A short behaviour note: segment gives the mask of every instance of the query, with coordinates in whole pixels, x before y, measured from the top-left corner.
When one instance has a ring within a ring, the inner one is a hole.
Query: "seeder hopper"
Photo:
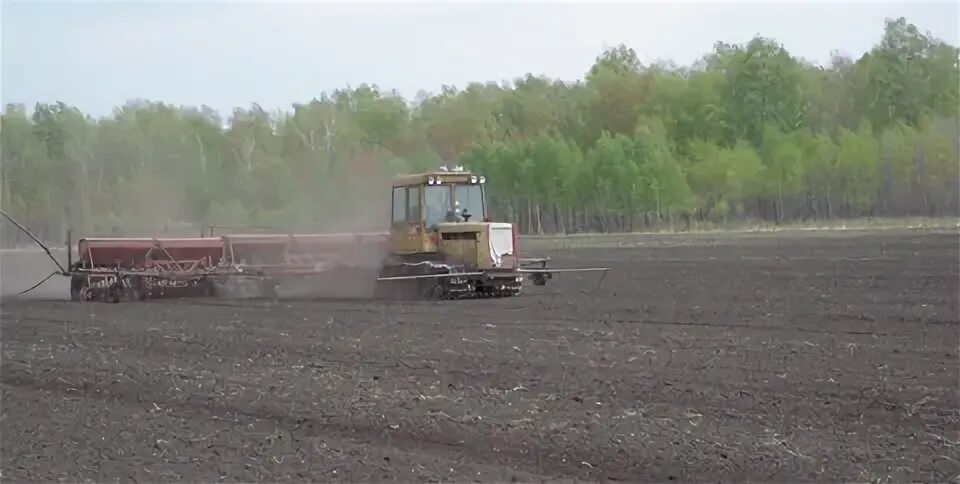
[[[216,271],[222,259],[223,247],[221,240],[212,238],[87,238],[79,240],[77,245],[78,261],[69,263],[70,287],[71,299],[85,301],[95,300],[116,302],[123,299],[141,299],[169,296],[212,295],[213,289],[210,278]]]
[[[387,234],[357,234],[246,234],[193,238],[96,238],[79,240],[77,245],[79,260],[70,264],[71,299],[83,301],[117,301],[167,297],[249,295],[268,297],[276,296],[276,286],[281,281],[329,274],[345,268],[364,268],[376,263],[375,255],[386,248]]]
[[[557,272],[604,271],[608,268],[548,269],[546,258],[526,259],[520,257],[516,225],[490,221],[484,193],[485,178],[462,170],[441,168],[438,172],[400,176],[393,182],[390,230],[383,232],[327,234],[245,234],[213,235],[197,238],[84,238],[77,242],[78,261],[71,262],[65,274],[71,278],[71,299],[85,301],[120,301],[172,296],[216,296],[251,290],[258,296],[275,297],[277,284],[290,279],[335,275],[340,271],[368,271],[375,282],[374,296],[382,298],[422,299],[455,299],[520,295],[524,281],[543,286]]]

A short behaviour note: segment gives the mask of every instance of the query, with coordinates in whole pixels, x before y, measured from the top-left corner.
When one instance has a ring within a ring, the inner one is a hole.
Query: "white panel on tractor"
[[[501,267],[503,261],[503,257],[507,255],[514,255],[513,236],[513,226],[509,223],[490,223],[488,227],[489,233],[490,254],[494,267]]]

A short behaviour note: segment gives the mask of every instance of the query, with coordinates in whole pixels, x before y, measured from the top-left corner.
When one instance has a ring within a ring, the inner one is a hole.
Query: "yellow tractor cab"
[[[398,176],[393,183],[391,231],[394,254],[436,253],[441,242],[472,236],[483,237],[482,233],[490,224],[484,191],[485,177],[464,171],[460,166],[452,170],[441,167],[440,171]],[[512,242],[513,229],[512,224],[494,224],[500,231],[509,228]]]

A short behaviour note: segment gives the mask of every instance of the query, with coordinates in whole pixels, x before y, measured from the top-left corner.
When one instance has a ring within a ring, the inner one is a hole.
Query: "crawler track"
[[[496,276],[490,273],[472,272],[461,267],[429,261],[411,263],[400,261],[390,261],[379,273],[379,278],[397,278],[399,279],[378,280],[375,294],[378,299],[411,300],[456,300],[512,297],[520,294],[522,290],[522,280],[516,274],[509,272]]]
[[[543,287],[526,287],[519,297],[480,300],[406,302],[354,299],[188,299],[112,305],[15,298],[2,304],[2,475],[6,480],[271,481],[535,481],[549,477],[632,481],[894,481],[948,482],[960,476],[957,342],[960,338],[957,234],[876,233],[859,236],[739,237],[734,240],[677,237],[666,243],[627,249],[582,249],[550,254],[561,266],[614,266],[598,289],[596,274],[565,274]],[[4,292],[11,291],[10,260],[4,258]]]

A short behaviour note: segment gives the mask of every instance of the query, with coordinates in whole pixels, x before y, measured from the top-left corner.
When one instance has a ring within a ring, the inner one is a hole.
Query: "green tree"
[[[873,136],[869,123],[864,122],[856,132],[852,131],[841,129],[837,155],[837,174],[843,195],[845,209],[848,215],[857,215],[870,212],[876,200],[879,175],[878,163],[879,155],[879,149],[877,141]]]
[[[432,170],[442,165],[465,165],[487,176],[488,205],[495,219],[517,223],[522,232],[620,231],[654,228],[675,222],[753,220],[771,222],[871,215],[960,215],[960,88],[960,50],[900,18],[887,21],[870,51],[852,59],[832,51],[829,65],[815,67],[792,56],[777,40],[758,36],[743,44],[716,43],[711,51],[688,67],[666,61],[644,62],[633,49],[622,44],[599,53],[581,81],[567,82],[527,73],[503,84],[474,82],[461,89],[446,85],[436,94],[421,92],[411,101],[371,83],[337,89],[280,111],[268,111],[255,104],[222,115],[205,106],[178,107],[156,101],[132,100],[96,120],[65,104],[7,105],[0,117],[0,203],[42,236],[60,243],[65,228],[89,234],[197,233],[199,223],[284,225],[302,230],[382,230],[389,215],[389,178],[397,173]],[[4,231],[3,244],[18,243],[16,231]]]

